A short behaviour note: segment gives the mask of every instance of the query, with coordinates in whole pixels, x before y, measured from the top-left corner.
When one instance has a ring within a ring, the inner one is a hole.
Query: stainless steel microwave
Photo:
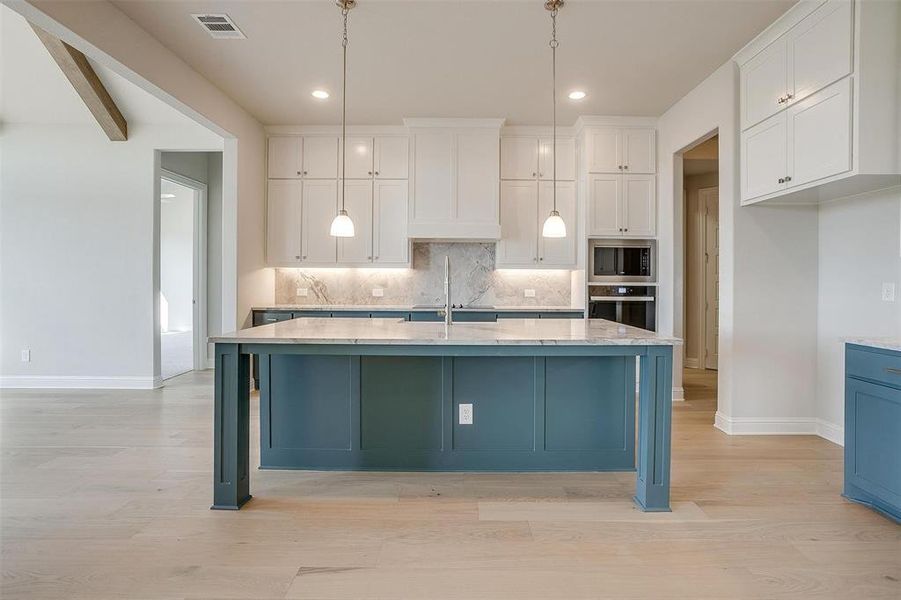
[[[602,283],[647,282],[651,283],[656,281],[656,240],[639,240],[617,239],[615,240],[589,240],[588,260],[589,264],[588,279],[589,283]]]

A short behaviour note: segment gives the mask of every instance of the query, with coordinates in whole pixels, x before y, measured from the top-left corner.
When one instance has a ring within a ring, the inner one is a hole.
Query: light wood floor
[[[239,512],[210,511],[212,392],[210,372],[184,375],[158,391],[2,391],[2,506],[2,598],[378,598],[521,599],[646,598],[834,598],[838,599],[901,598],[901,528],[873,512],[841,499],[842,449],[818,437],[729,437],[712,428],[715,379],[698,373],[686,375],[686,402],[675,405],[672,514],[642,514],[630,504],[635,474],[494,474],[253,472],[254,500]]]

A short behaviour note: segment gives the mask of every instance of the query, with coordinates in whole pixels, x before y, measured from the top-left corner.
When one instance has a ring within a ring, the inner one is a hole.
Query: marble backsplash
[[[393,269],[371,268],[329,268],[307,269],[279,268],[275,274],[275,300],[277,304],[305,304],[312,305],[335,304],[381,305],[443,304],[444,257],[449,255],[451,267],[451,300],[452,304],[510,306],[570,306],[571,290],[571,272],[567,270],[495,270],[495,245],[487,243],[459,243],[423,242],[413,244],[412,268]],[[373,288],[383,289],[383,297],[373,297]],[[527,298],[523,294],[525,289],[533,289],[536,296]],[[305,288],[308,296],[297,296],[297,288]]]

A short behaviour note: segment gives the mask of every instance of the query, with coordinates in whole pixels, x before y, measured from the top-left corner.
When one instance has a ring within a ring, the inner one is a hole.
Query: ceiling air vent
[[[234,23],[227,14],[192,14],[192,16],[214,39],[246,39],[246,37]]]

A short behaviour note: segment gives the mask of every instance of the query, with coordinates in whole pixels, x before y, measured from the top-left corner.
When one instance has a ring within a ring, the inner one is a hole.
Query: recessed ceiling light
[[[311,95],[315,98],[322,100],[329,98],[329,94],[327,91],[323,90],[314,90]]]
[[[585,98],[586,97],[586,93],[585,92],[576,90],[569,93],[568,97],[572,100],[581,100]]]

